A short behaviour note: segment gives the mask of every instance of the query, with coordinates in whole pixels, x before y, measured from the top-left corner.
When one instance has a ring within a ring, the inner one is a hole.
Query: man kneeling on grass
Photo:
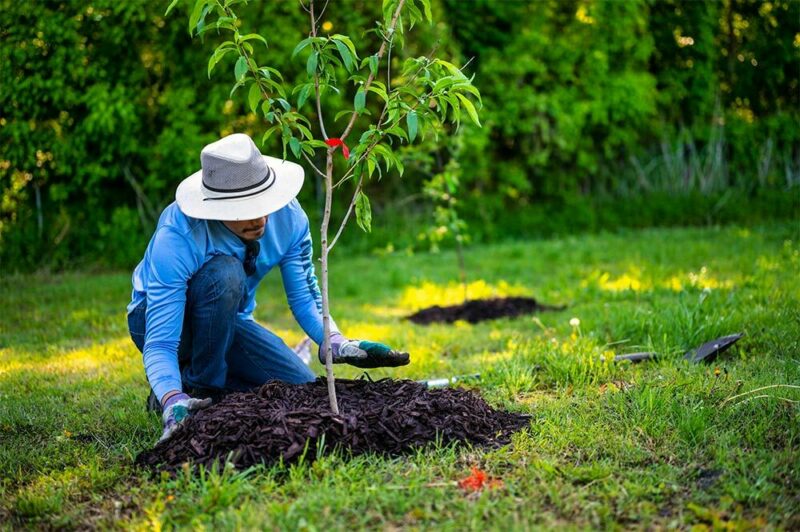
[[[249,136],[235,133],[205,147],[201,153],[201,170],[185,179],[177,188],[176,200],[164,210],[144,255],[133,274],[132,300],[128,306],[128,321],[131,338],[143,355],[146,375],[151,387],[147,409],[162,412],[164,429],[160,440],[166,440],[184,418],[227,393],[252,389],[274,379],[297,384],[315,380],[315,375],[281,339],[254,320],[255,293],[261,279],[276,265],[280,268],[287,299],[295,318],[311,339],[321,345],[323,340],[322,305],[312,261],[312,243],[307,216],[295,198],[303,184],[304,172],[300,165],[261,154]],[[334,363],[347,363],[359,367],[391,367],[408,364],[409,354],[395,351],[383,344],[344,338],[332,320],[331,344]],[[320,348],[319,361],[325,362]]]

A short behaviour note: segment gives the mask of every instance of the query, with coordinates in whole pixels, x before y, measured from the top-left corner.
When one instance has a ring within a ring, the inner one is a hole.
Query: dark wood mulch
[[[473,300],[457,305],[443,307],[438,305],[423,309],[407,317],[411,321],[418,324],[445,323],[452,323],[459,320],[464,320],[473,323],[505,317],[512,317],[544,311],[557,311],[564,310],[566,306],[553,306],[541,304],[534,298],[524,297],[507,297],[505,298],[496,298]]]
[[[176,471],[186,462],[211,466],[215,460],[228,457],[238,469],[262,462],[269,464],[282,458],[287,463],[300,458],[308,444],[307,460],[315,457],[318,442],[324,434],[324,452],[338,447],[353,454],[372,452],[389,455],[399,455],[438,439],[445,444],[457,441],[493,447],[508,443],[512,433],[528,425],[530,416],[492,409],[476,392],[458,388],[430,389],[414,381],[385,379],[378,381],[337,379],[336,384],[341,416],[335,416],[330,412],[325,380],[321,378],[311,384],[291,385],[275,381],[266,384],[255,392],[234,393],[223,398],[220,402],[194,414],[167,441],[139,454],[135,464],[154,470]]]

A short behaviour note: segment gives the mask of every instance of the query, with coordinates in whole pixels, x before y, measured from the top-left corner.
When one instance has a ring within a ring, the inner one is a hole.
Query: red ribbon
[[[350,151],[346,144],[339,138],[330,138],[324,141],[329,146],[333,147],[337,147],[341,146],[343,155],[344,155],[345,159],[349,159]]]

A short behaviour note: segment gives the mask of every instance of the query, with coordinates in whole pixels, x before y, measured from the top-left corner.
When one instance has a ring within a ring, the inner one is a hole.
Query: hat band
[[[209,187],[203,180],[202,185],[204,196],[203,201],[214,200],[218,200],[239,199],[260,194],[267,190],[275,183],[276,179],[275,173],[270,166],[267,166],[267,173],[262,180],[250,186],[237,189],[220,189]],[[238,192],[244,192],[248,192],[243,194],[235,194]]]

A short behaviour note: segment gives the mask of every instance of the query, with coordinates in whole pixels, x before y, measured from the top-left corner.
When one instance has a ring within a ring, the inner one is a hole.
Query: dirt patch
[[[459,320],[464,320],[473,323],[505,317],[512,317],[544,311],[557,311],[564,310],[566,306],[554,306],[541,304],[533,298],[525,297],[509,297],[472,300],[468,301],[462,304],[442,307],[437,305],[423,309],[407,317],[411,321],[418,324],[445,323],[452,323]]]
[[[329,409],[325,380],[321,378],[312,383],[301,385],[270,382],[254,392],[235,393],[225,397],[218,403],[195,414],[166,441],[139,455],[135,464],[152,469],[174,471],[187,462],[209,466],[217,459],[228,457],[237,468],[244,468],[261,462],[271,463],[281,459],[290,462],[300,457],[308,445],[307,459],[314,458],[318,443],[324,437],[323,453],[337,447],[355,454],[370,452],[389,455],[398,455],[437,440],[445,444],[457,441],[493,447],[508,443],[513,432],[528,425],[529,416],[492,409],[478,394],[468,390],[451,388],[430,390],[415,381],[385,379],[378,381],[337,379],[336,384],[341,416],[334,416]]]
[[[707,490],[714,486],[717,482],[719,478],[723,475],[723,471],[716,469],[700,469],[697,474],[697,486],[702,490]]]

